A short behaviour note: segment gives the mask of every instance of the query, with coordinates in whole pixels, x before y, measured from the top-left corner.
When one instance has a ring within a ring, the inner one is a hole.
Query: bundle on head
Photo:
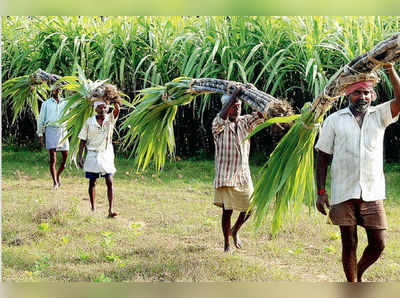
[[[340,70],[332,77],[322,93],[312,103],[307,103],[302,110],[301,116],[296,121],[289,131],[282,139],[268,160],[256,184],[251,205],[255,212],[255,223],[258,228],[269,211],[273,206],[272,233],[276,233],[280,228],[283,219],[288,211],[298,212],[302,202],[311,209],[315,207],[315,196],[314,161],[313,148],[319,125],[322,121],[325,114],[339,97],[343,96],[348,85],[358,81],[368,79],[378,83],[378,78],[375,71],[384,64],[388,62],[393,63],[400,59],[400,32],[380,43],[367,53],[354,59]]]
[[[117,87],[111,84],[105,83],[108,80],[96,81],[87,80],[82,69],[78,66],[78,77],[72,76],[63,77],[62,79],[66,82],[63,89],[70,91],[72,95],[66,98],[67,103],[62,116],[58,122],[65,127],[68,131],[66,138],[70,138],[70,148],[69,161],[76,161],[76,157],[79,149],[79,141],[78,136],[86,120],[94,114],[93,103],[98,100],[103,100],[109,104],[115,102],[124,103],[122,104],[131,105],[125,100],[121,99],[121,95],[125,95],[120,92]]]
[[[3,103],[6,105],[10,105],[13,112],[13,124],[20,113],[26,110],[26,108],[30,108],[36,119],[39,115],[39,101],[44,101],[48,96],[49,87],[55,84],[60,78],[60,76],[48,73],[40,69],[37,70],[37,71],[31,74],[13,78],[6,81],[3,85]]]
[[[132,154],[136,154],[134,162],[137,168],[145,169],[150,162],[154,161],[157,170],[159,171],[165,163],[167,154],[174,158],[175,145],[175,141],[173,129],[173,123],[177,110],[178,106],[188,104],[197,96],[201,94],[213,93],[224,94],[231,94],[234,89],[238,87],[242,87],[242,92],[238,94],[238,98],[247,103],[254,109],[271,116],[275,113],[284,116],[291,115],[293,112],[288,102],[283,102],[259,90],[250,84],[244,84],[232,81],[209,78],[192,79],[185,77],[180,77],[162,86],[154,87],[141,90],[139,95],[134,99],[135,108],[127,117],[120,127],[126,131],[123,141],[126,149],[133,145]],[[281,117],[280,122],[288,121]],[[268,106],[274,107],[269,112]]]

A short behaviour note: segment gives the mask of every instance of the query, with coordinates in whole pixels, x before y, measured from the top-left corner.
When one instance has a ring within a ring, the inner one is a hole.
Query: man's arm
[[[78,155],[78,166],[81,168],[83,168],[84,162],[83,157],[83,153],[84,149],[86,146],[86,140],[82,140],[81,138],[80,143],[80,145]]]
[[[224,120],[226,120],[231,112],[234,105],[238,100],[237,98],[239,94],[242,90],[241,87],[235,89],[230,99],[225,105],[222,109],[220,113],[220,117]]]
[[[328,166],[332,159],[332,155],[326,153],[318,149],[317,159],[316,172],[316,178],[318,194],[318,198],[316,204],[318,211],[325,215],[327,214],[325,207],[329,208],[329,199],[328,195],[325,190],[326,184],[327,172]]]
[[[46,107],[45,101],[41,107],[38,119],[37,120],[37,135],[38,135],[41,148],[44,147],[44,135],[43,137],[45,126],[44,128],[45,123]]]
[[[120,107],[119,102],[114,102],[114,106],[113,113],[114,119],[117,119],[120,111]]]
[[[390,78],[394,93],[395,99],[391,104],[391,109],[392,117],[396,117],[400,112],[400,79],[397,73],[394,68],[393,64],[389,63],[384,65],[384,69],[388,72]]]

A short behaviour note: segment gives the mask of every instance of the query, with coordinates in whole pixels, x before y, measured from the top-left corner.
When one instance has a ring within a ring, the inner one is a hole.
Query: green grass
[[[244,250],[234,250],[230,256],[223,253],[223,241],[220,226],[221,210],[212,205],[214,192],[212,184],[214,173],[213,160],[181,160],[176,163],[167,163],[164,171],[159,175],[150,170],[140,174],[135,173],[132,160],[117,158],[117,172],[114,179],[116,196],[115,209],[120,215],[114,219],[107,219],[107,204],[105,183],[100,179],[97,188],[96,213],[90,211],[87,191],[88,183],[81,170],[70,168],[65,171],[62,188],[56,191],[51,189],[52,184],[48,172],[46,151],[32,152],[5,147],[2,153],[3,168],[2,191],[2,275],[4,281],[91,281],[95,282],[138,281],[268,281],[275,280],[318,281],[344,281],[340,259],[341,245],[337,227],[326,224],[326,218],[319,214],[303,209],[295,222],[294,217],[289,217],[276,237],[271,239],[269,232],[271,217],[267,217],[264,224],[256,234],[251,221],[241,230],[241,238],[245,245]],[[382,257],[365,275],[365,280],[384,281],[400,280],[400,251],[397,246],[400,241],[399,168],[399,164],[385,165],[388,198],[386,206],[390,229],[386,248]],[[366,244],[366,237],[360,228],[360,241],[359,256]],[[262,164],[252,162],[252,173],[256,176]]]

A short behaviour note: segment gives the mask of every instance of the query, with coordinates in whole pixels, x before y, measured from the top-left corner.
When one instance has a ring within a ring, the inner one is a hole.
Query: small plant
[[[65,236],[64,235],[61,239],[61,241],[65,244],[67,244],[69,242],[69,238]]]
[[[341,235],[340,236],[340,232],[333,232],[329,234],[329,240],[335,240],[340,239]]]
[[[329,253],[335,253],[336,251],[336,249],[332,246],[328,246],[324,247],[324,252]]]
[[[38,225],[38,227],[39,231],[46,232],[50,230],[50,227],[48,223],[42,223]]]
[[[40,259],[35,261],[34,264],[34,272],[40,272],[44,271],[50,266],[49,261],[49,257],[47,256],[42,256]]]
[[[85,252],[81,252],[79,256],[79,260],[84,262],[88,261],[90,256]]]
[[[108,277],[107,277],[102,273],[101,275],[94,280],[94,282],[101,283],[108,282],[112,282],[112,279]]]
[[[115,241],[112,239],[113,233],[111,232],[107,232],[107,231],[102,233],[103,239],[101,243],[101,246],[105,248],[110,248],[114,246],[115,245]]]
[[[113,262],[119,263],[120,261],[120,257],[118,255],[114,255],[114,253],[110,254],[112,255],[108,255],[105,257],[107,261],[111,262],[115,263]]]

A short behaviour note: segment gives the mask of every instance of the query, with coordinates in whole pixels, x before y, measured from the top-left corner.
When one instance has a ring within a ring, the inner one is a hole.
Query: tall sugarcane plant
[[[264,167],[255,187],[250,208],[255,209],[255,226],[259,227],[265,216],[273,206],[272,233],[276,233],[282,224],[282,220],[291,207],[296,211],[302,202],[310,208],[315,205],[315,193],[313,148],[319,125],[322,121],[325,114],[336,100],[344,95],[344,88],[350,84],[362,80],[369,80],[378,81],[378,77],[375,71],[386,62],[394,63],[400,59],[400,32],[381,42],[365,54],[357,57],[341,69],[331,78],[329,83],[321,94],[314,100],[313,104],[306,104],[300,116],[272,153]]]
[[[186,77],[180,77],[162,86],[143,89],[133,102],[135,109],[129,114],[121,125],[121,129],[126,131],[123,141],[125,149],[133,145],[132,155],[135,155],[134,162],[136,167],[143,170],[147,167],[150,161],[153,161],[157,170],[160,171],[164,165],[168,154],[174,158],[175,143],[173,123],[177,110],[178,106],[189,104],[197,96],[201,94],[215,93],[224,94],[231,94],[233,89],[241,86],[242,90],[238,97],[256,110],[265,113],[267,117],[280,116],[287,116],[293,114],[293,109],[287,101],[277,99],[272,96],[261,91],[250,84],[244,84],[232,81],[209,78],[193,79]],[[279,122],[291,121],[292,119],[281,118]]]

